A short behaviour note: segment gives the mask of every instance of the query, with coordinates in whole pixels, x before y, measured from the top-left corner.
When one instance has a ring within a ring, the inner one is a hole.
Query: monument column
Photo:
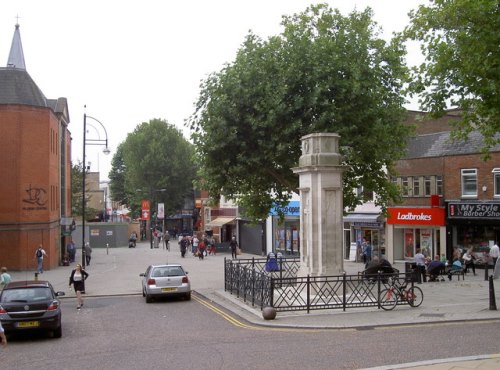
[[[341,164],[341,156],[339,152],[339,135],[334,133],[315,133],[301,137],[302,147],[302,154],[299,160],[299,166],[291,170],[299,176],[299,185],[301,206],[300,221],[300,251],[301,265],[299,276],[311,275],[316,276],[337,275],[343,273],[343,227],[342,223],[343,209],[342,174],[345,168]]]

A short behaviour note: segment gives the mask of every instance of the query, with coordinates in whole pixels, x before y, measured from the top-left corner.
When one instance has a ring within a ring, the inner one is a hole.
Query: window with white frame
[[[436,176],[436,191],[437,195],[443,195],[443,180],[442,176]]]
[[[496,197],[500,197],[500,168],[494,168],[492,172],[493,173],[494,187],[494,196]]]
[[[409,178],[407,177],[402,177],[401,186],[402,186],[403,196],[408,196],[409,194]]]
[[[413,177],[413,196],[420,196],[420,177]]]
[[[424,179],[424,191],[426,196],[430,196],[432,193],[432,185],[431,176],[425,176]]]
[[[473,197],[477,196],[477,169],[462,169],[461,171],[462,197]]]

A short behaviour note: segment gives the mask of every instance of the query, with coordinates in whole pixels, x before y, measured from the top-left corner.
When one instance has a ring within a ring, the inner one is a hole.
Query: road
[[[192,300],[172,299],[146,304],[141,295],[116,296],[93,298],[86,298],[83,310],[75,310],[76,303],[74,299],[64,299],[62,303],[63,315],[63,339],[54,339],[43,336],[12,336],[7,349],[0,349],[0,368],[5,369],[230,369],[345,369],[362,368],[440,358],[475,355],[498,352],[497,342],[500,329],[500,320],[480,322],[439,323],[355,329],[316,329],[312,330],[258,326],[244,321],[195,293]]]

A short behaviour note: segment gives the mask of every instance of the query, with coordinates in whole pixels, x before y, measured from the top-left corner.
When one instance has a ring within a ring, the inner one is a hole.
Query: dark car
[[[6,285],[0,295],[0,319],[5,332],[36,330],[51,331],[55,338],[60,338],[62,334],[60,302],[57,297],[64,295],[64,292],[55,292],[51,284],[47,281],[15,281]]]

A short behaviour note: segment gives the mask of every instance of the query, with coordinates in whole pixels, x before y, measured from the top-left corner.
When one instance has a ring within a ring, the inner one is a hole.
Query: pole
[[[497,310],[495,295],[493,279],[493,275],[490,275],[489,278],[489,299],[490,303],[489,306],[489,310]]]
[[[84,269],[86,265],[85,250],[85,224],[86,194],[86,168],[85,164],[86,152],[86,113],[84,113],[83,130],[83,157],[82,180],[82,245],[82,269]]]

